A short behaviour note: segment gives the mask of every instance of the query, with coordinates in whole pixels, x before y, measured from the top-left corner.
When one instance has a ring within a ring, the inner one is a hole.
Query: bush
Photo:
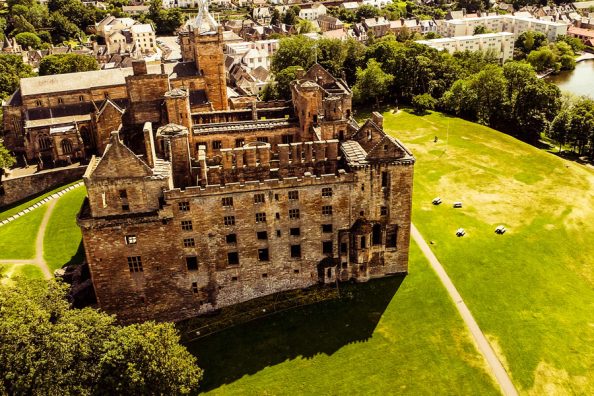
[[[34,33],[26,32],[16,34],[15,38],[16,42],[25,50],[30,48],[33,49],[38,49],[41,45],[42,41],[39,36]]]
[[[412,105],[414,110],[417,114],[424,114],[428,110],[433,110],[435,107],[437,102],[435,98],[434,98],[429,94],[420,94],[422,95],[417,95],[413,97],[412,101]]]

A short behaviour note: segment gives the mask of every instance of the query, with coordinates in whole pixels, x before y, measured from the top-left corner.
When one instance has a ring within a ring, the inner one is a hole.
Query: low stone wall
[[[87,166],[83,165],[78,167],[58,169],[52,169],[29,175],[0,180],[0,208],[7,206],[19,201],[57,187],[64,184],[70,183],[82,178]]]

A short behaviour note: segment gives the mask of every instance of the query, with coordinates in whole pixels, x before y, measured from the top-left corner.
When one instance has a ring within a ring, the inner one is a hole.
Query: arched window
[[[70,154],[72,151],[72,144],[70,140],[68,139],[63,139],[61,143],[62,150],[63,154]]]
[[[51,139],[47,136],[43,136],[39,137],[39,144],[40,150],[45,150],[51,148]]]

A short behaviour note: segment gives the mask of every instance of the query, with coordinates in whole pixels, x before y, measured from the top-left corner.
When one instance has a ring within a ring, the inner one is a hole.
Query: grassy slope
[[[218,394],[388,394],[398,393],[415,394],[498,394],[491,378],[483,369],[483,362],[470,340],[469,335],[448,296],[416,246],[412,248],[410,273],[400,285],[401,278],[390,278],[353,286],[343,286],[342,293],[354,298],[320,304],[290,311],[230,329],[203,339],[189,347],[199,357],[199,365],[206,369],[204,387],[207,391],[226,383],[211,393]]]
[[[413,220],[426,239],[436,243],[431,247],[443,264],[485,333],[494,341],[513,377],[515,383],[525,393],[594,394],[594,250],[592,243],[594,232],[594,172],[580,165],[568,162],[485,127],[435,113],[420,118],[401,111],[398,115],[385,114],[385,126],[412,149],[417,157]],[[509,232],[498,237],[493,231],[498,224],[507,225]],[[469,232],[465,238],[455,238],[454,231],[462,226]],[[438,207],[431,206],[431,199],[439,195],[445,203]],[[453,210],[450,203],[463,200],[464,209]],[[449,140],[446,153],[446,136],[449,128]],[[437,134],[439,142],[432,142]]]
[[[65,263],[78,263],[82,262],[83,258],[82,248],[78,249],[81,243],[81,233],[76,221],[76,216],[80,209],[83,200],[86,195],[86,189],[83,187],[78,187],[63,195],[57,202],[47,227],[44,242],[44,257],[49,266],[52,271],[63,266]]]
[[[38,230],[46,210],[48,206],[44,205],[17,219],[12,222],[0,227],[0,259],[33,259],[35,256],[35,242]]]
[[[9,206],[5,208],[0,208],[0,221],[6,219],[11,216],[27,208],[49,196],[57,192],[62,190],[70,185],[78,183],[78,181],[73,182],[56,188],[46,192],[38,195],[33,198],[29,198],[25,201],[21,201]]]

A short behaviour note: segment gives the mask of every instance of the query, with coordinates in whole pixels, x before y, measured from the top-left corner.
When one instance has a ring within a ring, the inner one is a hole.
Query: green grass
[[[86,194],[86,189],[81,186],[70,191],[62,196],[57,202],[47,227],[44,242],[44,258],[52,271],[56,269],[60,268],[66,264],[77,264],[83,262],[84,254],[82,248],[82,239],[80,229],[76,223],[76,216],[79,211]]]
[[[482,126],[436,113],[420,117],[401,111],[397,116],[385,113],[384,127],[405,143],[416,154],[413,221],[427,240],[435,241],[432,248],[444,266],[483,330],[492,341],[515,383],[522,393],[546,394],[594,394],[594,204],[594,171],[579,164],[567,161],[523,143],[511,137]],[[504,236],[495,235],[494,228],[503,223],[509,230]],[[467,236],[457,239],[454,234],[458,227],[466,228]],[[438,195],[445,202],[440,206],[433,206],[430,201]],[[463,209],[452,209],[453,201],[463,201]],[[434,143],[434,135],[440,138]]]
[[[31,279],[43,279],[44,277],[43,273],[37,266],[30,264],[0,264],[0,278],[2,277],[13,278],[17,276],[22,276]]]
[[[71,185],[78,183],[80,181],[76,181],[71,183],[60,186],[56,188],[43,193],[39,194],[32,198],[30,197],[24,201],[20,201],[6,207],[0,208],[0,221],[8,218],[33,205],[38,202],[55,193],[64,189]]]
[[[475,394],[486,395],[498,393],[490,376],[485,372],[483,361],[470,340],[469,335],[446,292],[414,244],[411,250],[410,275],[376,280],[363,284],[340,286],[344,299],[325,302],[289,311],[241,325],[204,338],[190,345],[190,350],[198,356],[200,366],[206,370],[202,389],[213,394],[439,394]]]
[[[0,259],[33,259],[36,253],[35,248],[35,243],[39,226],[47,209],[47,204],[42,206],[15,220],[7,224],[0,227]]]

